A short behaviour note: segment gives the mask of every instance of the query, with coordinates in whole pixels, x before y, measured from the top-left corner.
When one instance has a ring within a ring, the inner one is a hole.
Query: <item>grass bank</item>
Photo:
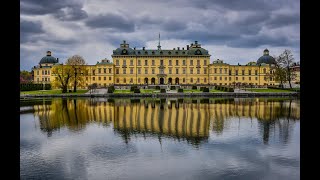
[[[37,90],[35,91],[24,91],[20,92],[20,95],[24,95],[28,94],[32,95],[43,94],[83,94],[89,91],[87,90],[77,90],[77,92],[66,93],[62,93],[62,90]]]

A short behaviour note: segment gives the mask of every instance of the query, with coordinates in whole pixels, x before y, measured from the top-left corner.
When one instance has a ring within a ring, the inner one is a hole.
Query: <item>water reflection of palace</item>
[[[54,99],[43,101],[37,101],[33,106],[34,113],[39,119],[41,129],[49,134],[53,131],[62,127],[66,127],[72,130],[78,131],[84,128],[89,123],[93,122],[108,126],[112,123],[116,133],[120,133],[127,143],[132,134],[147,134],[182,139],[190,140],[193,143],[197,143],[208,138],[210,129],[218,134],[223,132],[224,128],[228,128],[225,121],[230,118],[238,117],[241,118],[257,118],[262,128],[263,132],[263,140],[268,142],[269,132],[275,121],[281,119],[300,120],[300,104],[299,100],[242,99],[241,98],[229,99],[176,99],[172,100],[166,99],[140,99],[142,100],[93,98],[91,99]],[[22,102],[20,106],[30,106],[30,103]]]

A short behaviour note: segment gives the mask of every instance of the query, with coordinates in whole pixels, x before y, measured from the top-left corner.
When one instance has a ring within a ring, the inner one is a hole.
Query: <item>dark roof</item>
[[[97,65],[105,65],[114,64],[109,60],[103,59],[105,60],[101,60],[101,62],[97,62]]]
[[[169,49],[164,50],[160,49],[133,49],[129,47],[129,44],[126,44],[124,40],[124,43],[119,45],[121,46],[115,50],[113,50],[113,55],[111,56],[118,55],[131,55],[135,56],[136,55],[141,56],[145,55],[146,56],[181,56],[200,55],[209,55],[208,50],[201,48],[201,46],[190,47],[188,51],[187,48],[181,49],[176,49],[167,50]]]
[[[45,56],[41,59],[39,64],[50,63],[58,63],[58,60],[54,57],[50,55],[46,55],[48,56]]]

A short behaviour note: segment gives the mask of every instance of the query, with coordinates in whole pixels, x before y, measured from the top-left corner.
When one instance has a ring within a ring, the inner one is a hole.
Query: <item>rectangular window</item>
[[[193,60],[190,60],[190,65],[193,66]]]
[[[39,75],[39,71],[37,71],[37,75]]]
[[[123,63],[124,67],[126,64],[126,60],[124,58]]]
[[[197,69],[197,74],[200,74],[200,68]]]
[[[258,80],[258,77],[255,77],[255,80]]]
[[[178,66],[179,65],[179,61],[177,59],[176,61],[176,65]]]
[[[227,81],[227,77],[225,77],[225,81]]]
[[[217,73],[217,68],[214,68],[214,73]]]
[[[217,77],[214,77],[214,80],[217,80]]]
[[[119,60],[116,60],[116,64],[118,67],[119,63]]]
[[[113,78],[109,77],[109,81],[110,80]]]
[[[37,78],[37,82],[39,82],[39,78]]]
[[[104,77],[104,80],[106,80],[106,77]]]
[[[123,74],[126,74],[126,70],[127,69],[123,68]]]
[[[100,75],[101,71],[101,68],[98,68],[98,72]]]
[[[242,70],[242,75],[246,74],[245,73],[245,70]]]
[[[238,77],[236,77],[236,80],[238,80]]]
[[[180,69],[176,68],[176,74],[179,74],[179,70]]]
[[[183,68],[183,74],[186,74],[186,68]]]
[[[229,79],[230,82],[232,80],[230,76]]]
[[[255,70],[255,75],[258,75],[258,70]]]
[[[141,64],[141,60],[138,60],[138,66],[142,65]]]
[[[50,70],[48,70],[48,75],[50,75]]]
[[[207,69],[205,67],[204,70],[204,74],[207,74],[207,71],[206,73]]]
[[[185,83],[185,78],[183,78],[183,83]]]
[[[99,82],[101,79],[101,77],[98,77]]]
[[[232,75],[232,70],[229,70],[229,75]]]
[[[227,68],[223,69],[225,70],[224,73],[227,74]]]
[[[172,74],[172,68],[169,68],[169,74]]]
[[[86,77],[86,81],[88,81],[88,77]]]
[[[104,68],[104,72],[106,75],[107,71],[106,73],[106,68]]]
[[[145,61],[145,66],[149,65],[148,64],[148,61],[146,59]]]
[[[200,66],[200,60],[197,60],[197,65]]]
[[[190,68],[190,74],[193,74],[193,68]]]
[[[204,78],[204,83],[206,83],[206,78]]]
[[[183,61],[183,65],[186,65],[186,61],[184,59]]]
[[[169,61],[169,66],[173,65],[172,64],[172,61],[170,59]]]
[[[221,75],[219,79],[222,80],[222,79]]]
[[[222,74],[222,68],[219,69],[220,74]]]
[[[95,81],[95,77],[93,77],[93,81]]]
[[[148,74],[148,69],[145,69],[145,74]]]
[[[130,65],[133,66],[133,60],[131,59],[130,61]]]
[[[42,78],[42,81],[44,81],[44,78]]]
[[[140,78],[138,78],[138,83],[140,83]]]
[[[251,75],[251,70],[250,71],[249,69],[248,74]]]
[[[45,81],[47,81],[47,78],[45,78]]]
[[[245,80],[245,77],[242,77],[242,80]]]
[[[238,75],[238,70],[236,70],[236,75]]]
[[[111,68],[109,68],[109,73],[112,73]]]
[[[160,65],[163,65],[163,60],[160,60]]]
[[[251,81],[251,77],[249,77],[249,81]]]
[[[48,81],[50,81],[50,78],[48,78]]]
[[[45,69],[45,75],[47,75],[47,71]]]
[[[156,65],[155,64],[155,60],[152,60],[152,66]]]
[[[152,74],[155,74],[155,69],[153,68],[152,70]]]
[[[207,65],[207,60],[204,60],[204,65]]]
[[[141,74],[141,68],[138,68],[138,74]]]
[[[130,68],[130,74],[133,74],[133,68]]]
[[[119,74],[119,69],[116,69],[116,74]]]

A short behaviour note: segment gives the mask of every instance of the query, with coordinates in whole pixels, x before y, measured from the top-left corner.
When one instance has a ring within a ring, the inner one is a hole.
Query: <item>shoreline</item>
[[[105,94],[44,94],[20,95],[20,99],[30,98],[49,97],[88,97],[92,98],[97,97],[121,98],[133,97],[134,98],[140,97],[142,98],[146,97],[157,98],[178,97],[232,97],[300,97],[300,93],[298,92],[271,93],[267,92],[252,92],[248,93],[240,92],[242,93],[234,92],[225,92],[221,93],[155,93],[142,93],[144,94],[138,93],[119,93],[113,94],[115,93]]]

